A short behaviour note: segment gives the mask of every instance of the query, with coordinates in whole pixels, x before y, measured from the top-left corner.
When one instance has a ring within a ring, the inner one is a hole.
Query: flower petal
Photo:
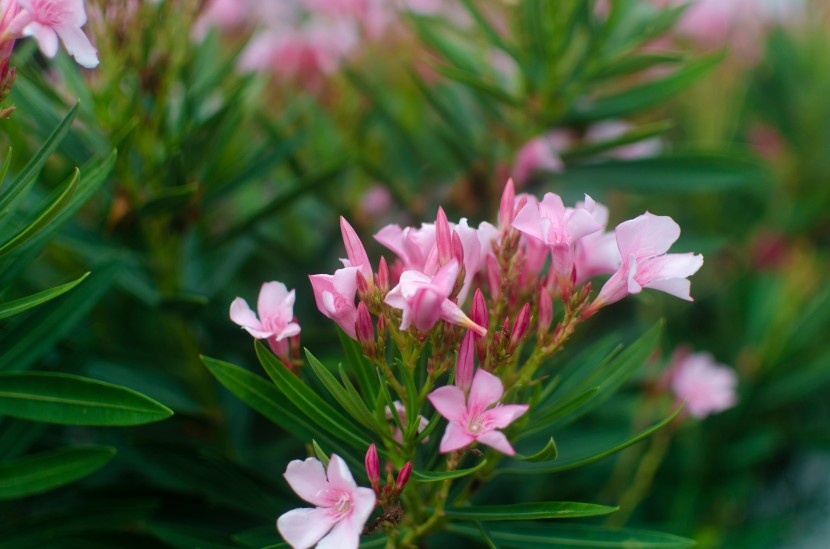
[[[78,63],[86,68],[95,68],[99,63],[97,51],[83,31],[78,26],[66,25],[62,25],[55,29],[60,37],[68,53],[73,56]]]
[[[465,403],[465,396],[462,390],[454,386],[443,386],[431,392],[428,397],[433,406],[442,416],[450,421],[455,421],[462,422],[466,420],[467,411],[467,407]]]
[[[499,378],[480,367],[474,376],[468,399],[468,408],[472,414],[477,414],[482,412],[497,401],[502,397],[504,390],[502,382]]]
[[[326,473],[321,462],[315,458],[308,458],[304,461],[298,460],[294,460],[290,462],[283,476],[286,480],[294,492],[304,500],[317,506],[324,506],[328,503],[326,499],[321,496],[321,492],[329,488],[329,483],[326,478]]]
[[[474,436],[468,433],[464,427],[460,424],[455,422],[450,422],[447,427],[440,443],[439,450],[440,453],[446,453],[468,446],[477,439]]]
[[[483,415],[494,428],[501,429],[506,427],[512,423],[516,419],[524,414],[529,409],[529,405],[525,404],[511,404],[498,406],[486,411]]]
[[[321,508],[310,509],[306,508],[291,510],[277,518],[277,529],[288,544],[294,549],[307,549],[313,546],[325,536],[337,522],[336,516],[327,509]]]
[[[291,296],[291,304],[293,307],[293,290],[289,293],[286,287],[283,283],[274,281],[263,283],[260,290],[257,303],[257,311],[263,322],[268,322],[264,319],[277,318],[283,318],[287,321],[291,318],[284,318],[284,311],[283,304],[287,297]]]
[[[332,454],[328,466],[327,471],[328,483],[331,488],[339,489],[352,492],[357,486],[349,469],[345,461],[336,454]]]
[[[478,437],[478,441],[493,448],[506,455],[511,456],[515,455],[515,451],[503,433],[499,431],[490,431]]]
[[[646,211],[645,213],[632,220],[626,221],[617,226],[615,232],[617,241],[622,257],[627,257],[632,254],[639,258],[653,257],[666,253],[671,246],[680,236],[680,226],[669,216],[656,216]]]
[[[28,25],[24,30],[24,35],[29,36],[33,36],[36,40],[40,49],[47,57],[52,58],[57,54],[58,46],[58,37],[56,33],[52,28],[33,22]]]
[[[258,339],[264,339],[274,334],[264,328],[255,314],[244,299],[237,297],[232,303],[230,307],[230,319],[243,328],[254,337]]]

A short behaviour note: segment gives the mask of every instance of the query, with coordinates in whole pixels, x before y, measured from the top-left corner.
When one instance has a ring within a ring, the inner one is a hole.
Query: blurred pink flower
[[[574,260],[576,271],[576,284],[580,284],[595,276],[615,273],[620,266],[622,261],[614,233],[600,230],[586,235],[575,243]],[[608,220],[608,209],[603,205],[596,202],[586,196],[586,202],[577,204],[577,208],[581,208],[589,212],[602,228],[606,227]]]
[[[270,347],[277,356],[286,357],[289,351],[288,338],[295,336],[301,332],[300,326],[294,321],[293,308],[295,300],[295,293],[293,289],[289,292],[284,284],[280,282],[267,282],[262,285],[258,298],[257,305],[258,317],[250,308],[248,304],[243,298],[237,297],[230,306],[230,319],[244,329],[256,339],[266,339]]]
[[[439,449],[441,453],[446,453],[466,447],[476,441],[489,446],[507,455],[516,455],[514,450],[504,434],[497,429],[504,429],[528,410],[529,406],[516,404],[506,405],[496,405],[504,391],[502,380],[479,367],[475,375],[468,396],[458,387],[449,385],[438,388],[428,395],[429,400],[438,412],[449,421]]]
[[[487,331],[473,322],[463,312],[449,297],[457,280],[460,268],[457,259],[452,259],[432,277],[419,271],[411,270],[404,271],[397,286],[388,293],[384,300],[390,306],[403,311],[400,329],[405,330],[414,325],[417,330],[426,331],[432,328],[439,319],[473,330],[484,336]]]
[[[680,254],[667,254],[668,249],[680,236],[680,228],[669,216],[656,216],[648,212],[634,219],[621,223],[615,230],[617,244],[622,260],[621,266],[604,285],[591,308],[595,309],[615,302],[630,294],[639,293],[645,287],[660,290],[685,300],[692,301],[690,294],[690,282],[687,278],[697,272],[703,263],[703,257],[692,253]]]
[[[357,339],[356,332],[357,310],[355,303],[355,297],[357,290],[357,279],[358,267],[347,267],[337,270],[333,275],[321,274],[309,276],[318,310],[330,319],[334,320],[343,331],[353,339]]]
[[[8,31],[15,35],[22,31],[22,36],[33,36],[44,55],[51,58],[57,54],[59,37],[68,53],[81,65],[87,68],[95,68],[98,64],[97,51],[81,28],[87,21],[83,0],[16,0],[20,9],[9,25]]]
[[[678,400],[687,402],[687,409],[692,416],[699,419],[735,406],[737,399],[736,389],[737,383],[737,376],[734,370],[724,365],[717,363],[711,354],[703,352],[697,353],[690,353],[686,348],[678,348],[673,354],[669,368],[666,372],[666,378]]]
[[[534,138],[521,147],[516,156],[513,175],[518,186],[526,185],[534,174],[541,172],[561,173],[564,169],[564,164],[560,156],[562,151],[570,148],[572,137],[567,130],[552,130],[544,135]]]
[[[400,443],[403,443],[403,435],[400,427],[397,427],[397,422],[394,422],[394,414],[396,413],[401,423],[405,426],[407,425],[407,419],[404,405],[398,400],[393,402],[395,412],[388,405],[386,408],[385,415],[386,419],[395,423],[395,432],[393,436],[394,440]],[[425,429],[428,424],[428,422],[424,416],[418,414],[418,422],[417,433],[421,433]],[[422,442],[427,442],[430,437],[425,437]]]
[[[251,0],[210,0],[203,9],[194,26],[194,36],[198,39],[204,38],[210,28],[215,27],[223,31],[227,31],[249,22],[249,18],[252,5]]]
[[[280,516],[277,520],[277,530],[293,549],[306,549],[316,545],[317,549],[357,549],[364,526],[376,505],[376,496],[372,489],[357,486],[345,462],[337,454],[332,454],[326,471],[321,462],[314,458],[308,458],[304,461],[296,460],[289,463],[284,477],[294,492],[315,507],[295,509]]]
[[[360,200],[360,209],[362,213],[370,217],[375,218],[385,216],[393,206],[393,198],[390,192],[386,186],[379,184],[375,184],[365,191]]]

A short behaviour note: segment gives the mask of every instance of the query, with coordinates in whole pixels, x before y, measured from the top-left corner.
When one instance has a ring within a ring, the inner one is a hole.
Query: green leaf
[[[144,526],[145,530],[158,540],[169,546],[182,549],[190,549],[198,547],[200,549],[239,549],[238,545],[230,540],[218,535],[211,535],[205,532],[205,528],[189,527],[171,524],[163,524],[152,522]]]
[[[539,451],[529,456],[515,455],[514,458],[521,461],[533,462],[552,461],[556,459],[558,455],[558,449],[552,436],[549,442]]]
[[[669,534],[633,529],[616,529],[599,526],[549,523],[509,523],[492,525],[488,529],[493,540],[506,548],[527,549],[546,549],[552,547],[585,548],[652,549],[685,549],[696,545],[693,540]],[[476,539],[480,538],[480,532],[475,526],[455,523],[451,523],[446,526],[448,531]]]
[[[616,511],[620,508],[594,504],[574,502],[541,502],[539,503],[525,503],[498,505],[476,505],[459,508],[450,508],[445,511],[447,518],[457,520],[492,521],[535,520],[541,519],[572,518],[605,515]]]
[[[597,452],[593,452],[588,455],[571,458],[553,465],[544,463],[530,463],[511,466],[496,470],[496,474],[532,475],[559,472],[577,468],[593,463],[611,455],[647,438],[676,418],[685,406],[681,405],[670,416],[633,437],[613,445]]]
[[[600,387],[593,387],[579,394],[571,400],[557,406],[550,406],[546,409],[542,409],[540,415],[532,417],[531,424],[516,437],[519,440],[543,430],[548,430],[559,420],[568,416],[580,408],[593,398],[599,391]]]
[[[41,493],[74,482],[91,474],[102,467],[117,454],[114,448],[99,446],[85,447],[68,448],[32,455],[20,459],[0,463],[0,500],[14,499]]]
[[[723,191],[754,187],[765,187],[770,180],[770,176],[762,164],[748,156],[716,153],[672,153],[658,157],[625,161],[621,160],[611,160],[596,164],[570,165],[565,173],[557,175],[557,180],[566,186],[594,192],[611,188],[644,193],[687,193]]]
[[[345,363],[351,371],[356,376],[358,384],[367,401],[372,402],[376,400],[379,389],[379,384],[376,369],[363,354],[362,350],[358,342],[354,340],[347,335],[342,330],[338,330],[338,335],[345,354]]]
[[[88,273],[71,282],[45,290],[29,296],[15,300],[0,304],[0,319],[2,319],[13,316],[48,301],[65,293],[72,289],[85,280],[90,273]]]
[[[173,413],[170,409],[143,395],[127,388],[74,375],[46,372],[18,373],[0,372],[0,414],[18,418],[57,424],[72,425],[126,426],[156,422],[170,417]]]
[[[69,131],[78,109],[77,102],[69,112],[52,132],[35,155],[10,185],[0,190],[0,215],[5,214],[22,193],[26,191],[31,185],[47,160],[61,143]]]
[[[238,398],[268,419],[301,440],[318,439],[327,447],[335,451],[343,458],[349,460],[350,454],[341,450],[342,446],[316,425],[311,422],[290,402],[286,401],[285,397],[273,384],[259,376],[232,364],[202,356],[202,361],[215,378]],[[352,464],[359,464],[359,461],[351,461]]]
[[[585,123],[604,119],[625,117],[643,110],[650,109],[662,103],[685,89],[715,68],[723,58],[723,54],[717,54],[688,63],[674,72],[669,76],[627,89],[614,95],[604,97],[588,103],[577,103],[578,107],[566,116],[566,123]]]
[[[322,462],[324,467],[328,467],[330,459],[326,453],[322,449],[315,440],[312,440],[312,446],[316,456]]]
[[[295,406],[313,422],[347,444],[364,453],[371,443],[362,433],[357,426],[321,398],[278,360],[275,355],[257,340],[255,344],[256,353],[263,367],[279,391]]]
[[[451,471],[421,471],[413,469],[411,474],[412,478],[419,482],[427,483],[459,478],[470,475],[483,467],[487,463],[487,459],[483,459],[473,467],[466,469],[458,469]]]
[[[652,68],[658,65],[669,64],[676,64],[686,61],[688,57],[687,53],[673,52],[661,52],[657,53],[648,53],[633,55],[628,54],[614,60],[610,61],[594,72],[591,78],[599,80],[602,79],[614,78],[639,72]]]

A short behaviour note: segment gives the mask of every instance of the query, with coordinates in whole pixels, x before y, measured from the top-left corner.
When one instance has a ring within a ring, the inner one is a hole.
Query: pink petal
[[[330,533],[317,544],[317,549],[358,549],[360,537],[365,524],[375,507],[376,498],[373,490],[366,488],[357,488],[352,494],[354,506],[350,514],[344,518],[332,529]]]
[[[497,429],[502,429],[508,426],[516,419],[521,416],[529,409],[529,405],[512,404],[497,406],[484,412],[483,416],[487,421],[488,424]]]
[[[687,301],[694,301],[690,294],[690,281],[682,278],[671,279],[655,280],[645,284],[645,287],[661,291]]]
[[[417,293],[411,304],[412,322],[418,330],[426,331],[431,329],[441,316],[441,303],[445,301],[445,297],[428,288],[425,288]]]
[[[651,259],[647,264],[653,279],[659,279],[686,278],[696,273],[703,266],[703,256],[690,253],[683,254],[669,254]]]
[[[583,237],[600,230],[602,226],[587,210],[581,209],[572,210],[567,223],[568,240],[572,243]]]
[[[680,236],[680,227],[669,216],[656,216],[647,212],[632,220],[626,221],[617,226],[615,232],[618,244],[622,257],[627,257],[632,254],[639,258],[645,258],[657,256],[666,253],[672,245]]]
[[[318,508],[310,509],[303,508],[290,511],[280,516],[277,521],[277,529],[288,544],[294,549],[307,549],[313,546],[329,532],[336,523],[336,516],[325,508]]]
[[[468,399],[468,409],[475,414],[480,413],[500,399],[503,394],[504,390],[502,382],[499,378],[480,367],[476,373],[473,380]]]
[[[273,334],[264,328],[255,314],[244,299],[237,297],[232,303],[230,307],[230,319],[244,329],[255,338],[262,339],[269,337]]]
[[[465,421],[467,413],[467,409],[464,392],[457,387],[453,386],[443,386],[431,392],[428,397],[433,406],[442,416],[450,421],[457,421],[461,422]]]
[[[478,442],[489,446],[506,455],[511,456],[515,455],[515,451],[503,433],[499,431],[490,431],[478,437]]]
[[[440,443],[439,450],[440,453],[447,453],[467,446],[476,440],[474,436],[470,435],[463,426],[455,422],[450,422],[447,427]]]
[[[336,454],[332,454],[327,470],[328,483],[331,488],[341,489],[347,491],[351,491],[356,490],[357,486],[349,469],[345,461]]]
[[[89,39],[78,26],[63,25],[55,28],[68,53],[82,66],[86,68],[95,68],[99,63],[99,61],[96,48],[91,43]]]
[[[321,462],[314,458],[308,458],[304,461],[298,460],[294,460],[290,462],[283,476],[286,480],[294,492],[304,500],[317,506],[324,506],[328,503],[326,499],[320,496],[321,492],[325,491],[329,487],[329,483],[326,478],[326,473]]]
[[[33,36],[36,40],[40,49],[44,55],[50,58],[54,57],[57,53],[58,47],[58,37],[56,33],[52,28],[44,26],[36,22],[32,22],[24,30],[24,35],[29,36]]]
[[[457,280],[460,269],[458,261],[453,259],[438,271],[432,279],[431,284],[436,287],[438,291],[447,297],[451,294]]]
[[[294,299],[294,294],[293,290],[289,293],[285,285],[279,282],[267,282],[262,284],[259,294],[257,304],[257,311],[261,319],[265,322],[265,319],[280,318],[284,317],[283,313],[285,301],[287,297],[289,300],[289,306],[293,307]],[[284,320],[290,320],[290,316],[289,318]]]
[[[544,236],[541,231],[541,215],[539,209],[539,205],[534,201],[529,201],[517,214],[511,226],[529,236],[544,242]]]

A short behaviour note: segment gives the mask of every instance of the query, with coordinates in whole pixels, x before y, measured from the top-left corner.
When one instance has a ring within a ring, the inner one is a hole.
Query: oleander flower
[[[361,268],[358,267],[346,267],[335,271],[334,275],[320,274],[309,276],[318,309],[326,316],[335,321],[342,330],[353,339],[357,339],[356,333],[357,307],[355,303],[355,296],[357,292],[357,274]]]
[[[516,455],[514,450],[504,434],[498,429],[504,429],[528,410],[529,405],[521,404],[496,405],[503,394],[504,388],[501,379],[479,367],[474,377],[468,395],[459,387],[450,385],[440,387],[428,395],[429,400],[438,412],[449,421],[448,425],[440,444],[439,452],[446,453],[463,448],[475,442],[487,445],[507,455]]]
[[[406,427],[407,421],[405,407],[400,400],[393,401],[394,411],[388,406],[386,407],[385,414],[386,419],[395,424],[395,432],[393,436],[394,440],[400,443],[403,443],[403,434],[394,419],[394,414],[396,414],[401,423]],[[418,415],[418,422],[417,433],[421,433],[425,429],[428,424],[427,420],[423,415]],[[429,437],[428,436],[423,439],[422,443],[428,441]]]
[[[286,357],[289,351],[288,338],[298,335],[301,330],[299,325],[294,321],[293,308],[295,300],[295,290],[288,291],[285,285],[280,282],[267,282],[262,284],[257,303],[257,313],[254,313],[243,298],[237,297],[230,306],[230,319],[244,329],[256,339],[266,339],[270,347],[277,356]]]
[[[16,0],[21,10],[12,26],[21,27],[24,36],[33,36],[42,52],[48,57],[53,57],[58,53],[58,37],[70,55],[74,57],[79,64],[87,68],[95,68],[98,64],[97,51],[80,28],[86,23],[86,15],[83,0]]]
[[[295,493],[316,507],[295,509],[280,516],[277,520],[277,530],[293,549],[306,549],[316,545],[317,549],[358,549],[361,533],[375,506],[376,498],[373,489],[357,486],[345,462],[337,454],[332,454],[327,469],[314,457],[290,462],[284,475],[285,479]]]
[[[712,355],[706,352],[690,353],[687,349],[678,348],[673,355],[670,366],[666,373],[667,380],[678,400],[687,402],[687,409],[693,417],[701,419],[713,413],[718,413],[734,406],[737,402],[736,386],[737,378],[735,371],[727,366],[717,363]]]

